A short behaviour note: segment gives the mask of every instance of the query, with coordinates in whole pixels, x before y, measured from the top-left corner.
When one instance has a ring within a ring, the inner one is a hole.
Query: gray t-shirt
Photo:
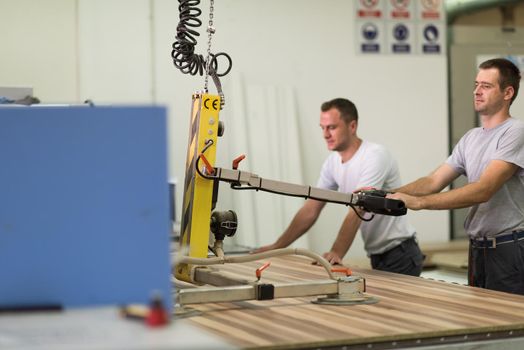
[[[466,176],[469,183],[478,181],[481,175],[491,160],[502,160],[516,165],[520,168],[516,172],[492,197],[489,201],[471,207],[464,224],[467,234],[471,237],[491,237],[524,228],[524,122],[514,118],[510,118],[501,124],[491,129],[485,129],[481,127],[472,129],[463,136],[455,147],[451,155],[446,162],[459,173]]]

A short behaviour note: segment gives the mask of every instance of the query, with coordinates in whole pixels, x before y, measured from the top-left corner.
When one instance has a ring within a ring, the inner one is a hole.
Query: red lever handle
[[[243,154],[239,156],[233,160],[232,164],[232,168],[235,170],[237,170],[239,162],[246,158],[244,157],[247,157]]]
[[[262,273],[262,271],[266,269],[266,268],[270,266],[270,262],[265,263],[263,266],[262,266],[256,270],[256,276],[258,280],[260,280]]]
[[[213,175],[215,171],[214,167],[212,166],[204,155],[205,154],[201,153],[200,156],[205,165],[205,167],[207,171],[211,175]]]
[[[338,268],[332,268],[331,271],[334,272],[341,272],[346,274],[346,276],[351,276],[352,274],[352,272],[350,268],[345,267],[342,267]]]

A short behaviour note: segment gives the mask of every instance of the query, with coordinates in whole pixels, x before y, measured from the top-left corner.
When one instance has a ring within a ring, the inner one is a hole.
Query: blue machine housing
[[[170,220],[167,157],[166,110],[161,107],[78,107],[0,107],[0,308],[60,306],[67,307],[136,303],[147,303],[153,293],[161,293],[167,307],[171,310],[170,253],[169,245],[171,226]]]

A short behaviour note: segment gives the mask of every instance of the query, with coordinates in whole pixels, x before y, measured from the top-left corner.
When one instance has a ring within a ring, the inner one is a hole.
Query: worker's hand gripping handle
[[[353,202],[356,206],[360,207],[366,211],[384,215],[397,216],[405,215],[407,213],[407,209],[403,201],[394,199],[386,198],[387,192],[383,190],[371,189],[373,190],[365,190],[357,192],[353,195],[357,196],[356,201]]]

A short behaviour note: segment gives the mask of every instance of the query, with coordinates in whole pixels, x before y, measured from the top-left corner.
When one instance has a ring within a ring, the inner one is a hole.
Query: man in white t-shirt
[[[357,136],[358,114],[356,107],[350,100],[337,98],[321,104],[320,126],[328,148],[332,152],[323,164],[318,182],[317,187],[348,193],[367,186],[387,190],[399,187],[401,183],[397,164],[388,151],[381,145],[362,140]],[[377,215],[370,221],[362,221],[351,207],[342,223],[338,235],[329,252],[324,253],[324,257],[332,264],[339,264],[351,246],[357,231],[360,227],[365,247],[374,269],[419,276],[421,271],[424,257],[419,248],[415,236],[415,230],[408,224],[405,216],[393,216]],[[259,252],[286,247],[308,231],[316,221],[326,203],[309,198],[295,216],[288,227],[275,243],[259,248],[254,252]]]

